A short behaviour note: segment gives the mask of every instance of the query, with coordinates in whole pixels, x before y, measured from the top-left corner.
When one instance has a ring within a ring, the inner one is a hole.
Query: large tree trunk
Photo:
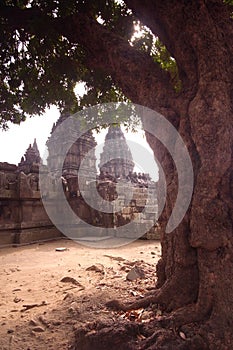
[[[165,303],[168,308],[173,307],[172,318],[177,326],[186,323],[207,320],[210,328],[209,341],[212,349],[229,349],[233,343],[233,278],[233,253],[232,249],[233,237],[233,197],[232,188],[233,166],[232,152],[233,148],[232,111],[232,65],[231,54],[221,37],[223,33],[213,21],[206,7],[201,6],[196,24],[192,23],[192,31],[189,40],[196,52],[198,77],[195,93],[186,103],[182,100],[177,99],[176,110],[180,114],[179,132],[183,137],[189,149],[195,171],[195,186],[190,210],[187,214],[185,219],[172,234],[165,234],[162,238],[163,256],[158,269],[159,286],[162,300],[165,289]],[[170,208],[174,203],[174,183],[168,187],[168,198],[165,216],[170,215]],[[180,309],[176,307],[182,306],[182,288],[184,292],[183,307],[188,301],[188,306]],[[169,282],[171,286],[170,295],[166,292]],[[157,149],[152,141],[152,146],[156,153]],[[179,292],[174,294],[174,290]]]
[[[183,221],[173,233],[165,233],[165,227],[171,212],[177,190],[176,176],[171,182],[172,164],[162,158],[161,162],[166,169],[168,187],[167,203],[161,218],[161,224],[164,229],[162,239],[162,258],[157,267],[158,289],[154,300],[164,305],[167,311],[173,310],[168,322],[177,326],[194,322],[206,322],[199,332],[212,349],[230,349],[233,344],[233,263],[233,253],[232,249],[233,237],[232,225],[233,221],[233,201],[232,182],[233,174],[232,151],[232,126],[231,93],[228,81],[228,72],[225,64],[220,68],[220,62],[225,62],[217,47],[214,55],[219,56],[219,70],[221,74],[209,64],[201,68],[206,70],[204,77],[199,79],[197,92],[184,111],[184,102],[180,108],[180,118],[185,121],[179,125],[179,131],[188,145],[195,171],[195,184],[193,196],[189,211]],[[148,134],[148,140],[154,150],[159,159],[158,151],[162,147]],[[185,125],[189,116],[190,124],[189,132]]]
[[[194,97],[186,105],[183,100],[177,103],[176,110],[180,117],[179,132],[186,141],[193,162],[195,177],[195,185],[191,205],[185,217],[179,226],[171,233],[165,233],[165,227],[175,202],[177,191],[177,181],[172,163],[162,146],[152,135],[147,133],[147,139],[166,172],[167,188],[167,202],[160,220],[164,230],[161,238],[162,248],[162,257],[157,267],[157,288],[150,297],[128,305],[122,305],[116,301],[110,302],[109,306],[119,307],[125,310],[145,306],[152,302],[160,304],[170,314],[148,327],[130,326],[125,324],[113,325],[104,325],[97,336],[88,340],[78,331],[77,336],[77,342],[82,350],[94,349],[185,349],[190,350],[195,349],[230,350],[233,345],[233,235],[232,227],[233,217],[233,199],[232,183],[233,175],[232,152],[232,117],[230,91],[226,76],[228,72],[225,68],[221,70],[222,81],[211,71],[209,63],[206,67],[209,73],[199,80],[198,88]],[[184,325],[192,325],[193,337],[186,340],[178,340],[170,329],[187,332]],[[135,340],[135,335],[139,332],[147,336],[146,340],[139,342]],[[187,128],[187,119],[191,125]],[[122,341],[116,343],[120,336]]]
[[[228,19],[219,20],[218,10],[222,9],[220,2],[192,1],[188,9],[186,3],[178,0],[173,7],[166,1],[152,3],[148,1],[141,6],[138,0],[126,1],[153,31],[159,33],[176,58],[184,90],[174,101],[173,107],[160,106],[157,110],[174,123],[186,144],[191,155],[195,177],[195,184],[191,205],[181,224],[171,233],[165,233],[165,227],[175,202],[177,191],[177,179],[174,166],[165,149],[151,134],[147,133],[147,139],[166,174],[167,188],[167,201],[160,220],[163,228],[162,241],[162,257],[157,267],[157,288],[152,296],[130,305],[122,305],[114,301],[108,305],[124,309],[146,305],[153,301],[162,305],[166,311],[171,311],[170,316],[164,318],[160,323],[164,327],[180,327],[186,324],[199,324],[197,333],[201,338],[194,337],[182,345],[178,344],[174,347],[161,345],[157,329],[155,338],[146,341],[139,346],[130,340],[127,349],[161,349],[173,348],[186,349],[231,349],[233,345],[233,187],[233,181],[232,79],[233,78],[231,36],[228,43],[224,37]],[[151,101],[157,100],[157,90],[144,97],[142,90],[136,98],[132,96],[133,101],[156,109]],[[148,75],[147,67],[141,68],[143,77]],[[127,88],[122,84],[123,89],[127,95]],[[151,12],[157,20],[153,22]],[[176,5],[178,8],[175,17],[174,13]]]

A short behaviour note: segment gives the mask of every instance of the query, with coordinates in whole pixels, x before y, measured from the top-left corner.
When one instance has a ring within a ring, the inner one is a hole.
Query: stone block
[[[0,231],[0,247],[9,246],[14,244],[15,243],[16,233],[18,231],[12,230],[6,230],[4,231]]]
[[[43,227],[31,228],[23,229],[18,233],[17,234],[17,238],[15,243],[20,244],[27,244],[32,243],[38,241],[48,240],[55,239],[63,237],[63,235],[58,229],[53,226],[47,226]]]

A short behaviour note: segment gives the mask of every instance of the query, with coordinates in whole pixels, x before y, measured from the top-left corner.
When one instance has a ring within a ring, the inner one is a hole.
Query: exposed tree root
[[[173,311],[170,314],[154,319],[147,323],[138,323],[134,321],[125,320],[111,321],[107,323],[97,323],[79,328],[76,333],[76,341],[73,350],[109,350],[173,350],[231,350],[232,341],[232,333],[231,327],[224,326],[225,333],[221,330],[216,333],[216,327],[217,323],[212,319],[214,315],[212,305],[205,300],[205,303],[199,301],[195,304],[190,304]],[[157,290],[156,293],[142,300],[137,301],[127,306],[123,305],[117,301],[112,301],[108,303],[111,307],[115,306],[120,307],[126,311],[130,308],[145,307],[152,303],[157,302],[161,296],[161,290]]]
[[[177,328],[183,325],[202,321],[209,317],[208,316],[210,311],[211,310],[207,307],[202,307],[197,303],[198,304],[188,305],[173,312],[168,316],[163,317],[158,321],[159,323],[162,327]]]
[[[198,289],[194,282],[192,284],[190,269],[177,270],[173,277],[163,284],[161,288],[153,290],[148,296],[144,298],[131,303],[124,304],[117,300],[112,300],[106,303],[106,306],[112,309],[126,311],[132,309],[146,308],[151,304],[158,304],[165,307],[166,311],[170,311],[178,309],[185,305],[192,304],[197,301],[197,291]],[[198,281],[198,279],[195,280]],[[176,293],[173,292],[176,291]]]
[[[169,328],[162,328],[159,326],[157,321],[152,321],[147,324],[139,324],[132,322],[119,320],[117,324],[113,321],[106,323],[100,323],[98,324],[94,323],[84,327],[80,327],[76,332],[75,337],[75,344],[72,350],[120,350],[175,350],[210,350],[205,340],[197,333],[190,336],[187,332],[182,338],[180,331]]]
[[[115,350],[134,350],[129,344],[136,338],[139,333],[139,326],[134,323],[130,323],[126,321],[119,321],[116,326],[115,322],[103,323],[93,323],[83,327],[78,328],[75,335],[76,342],[72,349],[77,350]]]
[[[178,350],[208,350],[208,346],[204,340],[201,336],[197,335],[191,338],[183,339],[179,336],[179,332],[175,333],[174,331],[167,329],[157,329],[153,334],[153,335],[142,341],[138,345],[135,349],[140,350],[171,350],[175,349]]]
[[[153,292],[153,295],[151,295],[142,299],[136,301],[132,303],[124,304],[122,303],[118,300],[112,300],[106,303],[106,306],[110,308],[115,310],[119,310],[126,311],[132,309],[146,308],[147,307],[151,304],[154,303],[158,303],[159,297],[158,298],[159,291],[160,290]]]

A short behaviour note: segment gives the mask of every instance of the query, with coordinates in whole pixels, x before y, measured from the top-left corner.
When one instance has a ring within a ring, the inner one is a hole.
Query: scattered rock
[[[75,278],[67,276],[63,277],[60,281],[60,282],[67,283],[71,283],[78,286],[83,287],[81,283],[76,280]]]
[[[142,269],[138,267],[136,267],[136,266],[132,268],[128,273],[126,277],[127,280],[131,281],[135,280],[139,278],[145,278],[145,275]]]
[[[39,319],[39,320],[44,326],[49,327],[50,326],[50,322],[45,319],[41,314],[38,319]]]
[[[70,305],[69,309],[67,310],[71,313],[79,313],[78,305],[77,302],[72,302]]]
[[[31,326],[35,326],[33,327],[38,326],[38,322],[37,322],[33,319],[32,318],[29,322],[30,327]]]
[[[129,272],[130,270],[130,268],[129,267],[124,265],[125,266],[121,266],[120,270],[122,271]]]
[[[153,312],[145,310],[144,310],[142,314],[141,319],[144,321],[150,321],[151,319],[152,317],[153,319]]]
[[[39,307],[44,306],[49,304],[45,301],[43,301],[39,304],[27,304],[23,305],[24,310],[23,308],[21,311],[22,312],[23,312],[36,307]]]
[[[65,247],[59,247],[55,249],[55,251],[64,252],[62,251],[66,251],[69,250]]]
[[[13,301],[16,303],[20,302],[21,300],[21,298],[19,298],[16,296]]]
[[[9,329],[8,328],[7,333],[10,334],[14,333],[14,330],[13,329]]]
[[[104,274],[104,266],[101,264],[96,264],[91,266],[87,268],[86,267],[86,271],[94,271],[98,273]]]
[[[152,251],[151,254],[152,255],[156,255],[156,253]]]
[[[34,332],[43,332],[46,330],[44,328],[40,326],[37,326],[32,329]]]
[[[124,261],[127,260],[121,257],[117,257],[108,255],[104,255],[104,256],[109,258],[113,260],[120,261]]]
[[[21,271],[18,267],[16,268],[12,268],[8,269],[11,270],[9,271],[13,273],[14,272]]]
[[[64,296],[63,300],[69,299],[73,299],[74,295],[73,293],[68,293]]]

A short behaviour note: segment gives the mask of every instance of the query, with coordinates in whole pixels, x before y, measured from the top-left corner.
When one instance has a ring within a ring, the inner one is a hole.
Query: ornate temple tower
[[[63,150],[66,149],[68,144],[70,144],[70,140],[74,140],[74,142],[67,153],[63,165],[63,169],[62,174],[66,179],[72,177],[77,177],[81,161],[83,160],[85,156],[89,153],[87,160],[84,165],[84,172],[86,172],[87,177],[95,178],[96,174],[96,164],[95,149],[96,143],[91,131],[89,131],[77,139],[76,139],[75,135],[79,133],[71,124],[68,130],[64,133],[60,135],[56,134],[53,138],[53,132],[70,114],[63,113],[59,118],[56,124],[54,124],[51,133],[51,135],[46,144],[48,148],[48,152],[49,154],[47,159],[48,167],[55,177],[59,170],[57,164],[60,157],[64,158],[63,154],[64,154]],[[58,143],[57,138],[60,138]]]
[[[103,151],[100,156],[100,162],[99,167],[101,173],[107,173],[115,178],[120,177],[125,177],[134,170],[134,164],[131,152],[128,146],[124,135],[120,127],[121,126],[117,126],[111,125],[106,135],[105,139],[105,143],[103,149]]]
[[[39,166],[41,163],[41,159],[37,144],[36,139],[34,139],[34,142],[32,146],[30,144],[24,155],[21,159],[20,163],[18,165],[18,170],[19,172],[22,171],[26,174],[30,173],[31,172],[38,172],[39,170]]]

